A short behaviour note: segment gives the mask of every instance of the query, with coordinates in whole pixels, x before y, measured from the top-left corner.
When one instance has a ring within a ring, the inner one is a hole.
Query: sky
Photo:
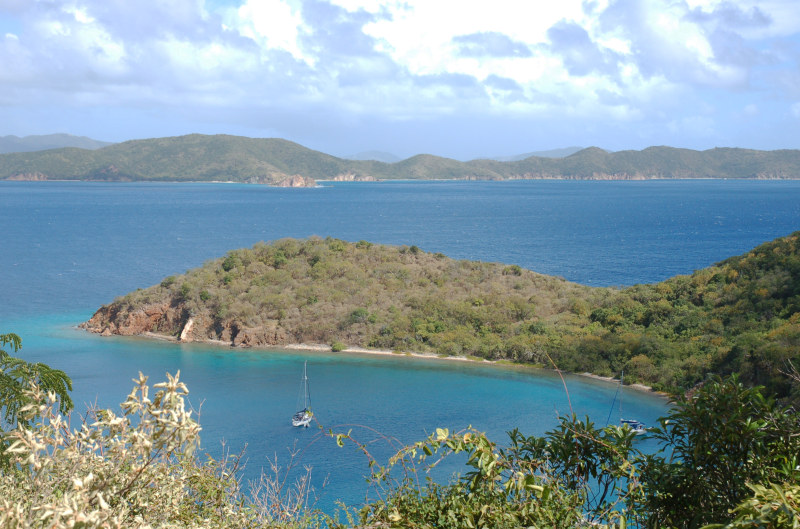
[[[463,160],[487,156],[506,156],[570,146],[596,146],[610,150],[641,149],[656,144],[696,149],[739,147],[759,149],[800,148],[800,0],[211,0],[0,0],[0,135],[67,133],[111,142],[194,133],[284,138],[339,157],[375,149],[403,157],[425,152]]]

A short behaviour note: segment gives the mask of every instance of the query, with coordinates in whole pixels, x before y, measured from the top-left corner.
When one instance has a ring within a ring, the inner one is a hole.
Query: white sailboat
[[[298,408],[301,409],[292,416],[292,425],[295,427],[308,427],[313,417],[311,406],[310,396],[307,373],[307,361],[304,364],[303,376],[301,382],[300,396],[298,398]]]
[[[620,426],[625,426],[626,425],[637,434],[646,432],[645,424],[638,420],[634,419],[627,419],[623,418],[622,409],[622,397],[620,394],[620,402],[619,406],[620,414]],[[624,384],[624,370],[621,374],[620,383],[620,389]]]
[[[611,405],[606,423],[607,427],[612,414],[618,395],[619,397],[619,404],[620,426],[628,426],[635,434],[643,433],[647,431],[645,424],[638,420],[634,419],[627,419],[623,418],[622,409],[622,398],[620,391],[624,383],[624,371],[623,371],[620,378],[620,382]]]

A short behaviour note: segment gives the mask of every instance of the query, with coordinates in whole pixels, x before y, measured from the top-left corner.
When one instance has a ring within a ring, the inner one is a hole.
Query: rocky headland
[[[769,385],[779,396],[800,395],[800,384],[793,382],[782,366],[800,365],[800,355],[793,337],[800,335],[800,231],[687,276],[678,276],[653,285],[638,285],[622,289],[586,287],[510,265],[454,260],[413,247],[395,247],[332,239],[284,240],[233,251],[183,275],[166,277],[160,284],[128,294],[99,309],[81,328],[104,335],[155,335],[182,342],[202,341],[245,347],[323,344],[332,349],[360,348],[509,361],[615,378],[624,369],[627,380],[669,392],[685,391],[706,379],[710,373],[738,372],[746,382]]]

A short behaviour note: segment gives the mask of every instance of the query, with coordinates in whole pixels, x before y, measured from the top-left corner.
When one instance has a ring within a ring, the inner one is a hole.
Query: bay
[[[800,181],[696,181],[584,182],[559,181],[331,183],[312,189],[281,189],[233,184],[103,183],[60,182],[40,183],[0,182],[2,249],[0,253],[0,332],[16,332],[23,337],[22,357],[64,369],[74,379],[77,408],[93,401],[103,407],[117,406],[132,387],[131,379],[141,370],[155,382],[178,370],[190,389],[192,404],[200,409],[204,449],[219,456],[222,439],[234,453],[247,447],[247,479],[254,479],[271,456],[286,464],[292,446],[301,453],[295,462],[313,467],[314,482],[323,491],[319,505],[329,511],[337,498],[353,504],[365,499],[366,458],[354,447],[339,448],[317,428],[293,429],[288,422],[295,405],[303,362],[308,359],[314,408],[325,429],[353,432],[381,462],[401,443],[417,441],[438,427],[459,429],[472,425],[502,443],[505,431],[518,426],[525,434],[542,434],[571,409],[560,379],[552,372],[393,356],[384,357],[279,351],[238,350],[193,344],[176,345],[135,338],[102,338],[74,328],[98,307],[131,290],[148,286],[237,248],[284,237],[331,236],[353,241],[414,245],[452,257],[511,263],[588,285],[624,285],[656,281],[698,269],[800,228]],[[605,424],[616,386],[580,377],[566,377],[573,411]],[[658,396],[627,390],[623,392],[626,414],[652,423],[667,407]]]

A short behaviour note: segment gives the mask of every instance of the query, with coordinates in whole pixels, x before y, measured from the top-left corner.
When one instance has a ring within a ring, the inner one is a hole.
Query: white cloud
[[[464,119],[557,120],[564,116],[577,122],[644,124],[653,121],[652,129],[708,138],[724,128],[718,125],[727,98],[731,100],[727,114],[765,120],[774,117],[763,100],[781,101],[784,120],[787,104],[797,114],[797,76],[800,66],[800,13],[794,0],[566,0],[559,2],[504,0],[261,0],[66,0],[62,2],[0,2],[0,82],[0,123],[6,105],[92,105],[93,101],[190,114],[228,116],[272,130],[280,123],[307,122],[324,113],[333,122],[423,120],[427,123],[445,116]],[[720,112],[705,111],[705,102]]]
[[[479,60],[454,62],[457,49],[452,42],[455,37],[479,33],[498,32],[516,41],[532,44],[545,42],[547,30],[561,19],[581,16],[580,0],[573,0],[556,3],[532,2],[520,2],[516,0],[498,0],[493,2],[456,0],[434,1],[421,0],[398,6],[390,10],[391,16],[365,26],[365,32],[378,40],[381,49],[414,74],[433,74],[447,72],[457,72],[472,75],[485,75]],[[536,68],[535,62],[521,59],[513,62],[506,61],[492,66],[493,73],[510,75],[516,79],[530,68]]]
[[[253,40],[263,48],[272,49],[281,49],[289,52],[297,59],[306,59],[299,45],[299,38],[304,29],[303,19],[299,11],[299,6],[283,0],[246,0],[243,4],[228,15],[226,24],[244,36]]]
[[[396,12],[405,6],[410,4],[403,0],[332,0],[331,3],[345,9],[350,12],[363,11],[371,13],[378,13],[382,11]]]
[[[760,13],[769,17],[769,24],[744,26],[740,25],[737,29],[744,36],[749,39],[759,39],[790,36],[800,31],[800,11],[795,0],[687,0],[687,5],[691,8],[711,12],[725,9],[738,11],[743,18],[752,17]]]

